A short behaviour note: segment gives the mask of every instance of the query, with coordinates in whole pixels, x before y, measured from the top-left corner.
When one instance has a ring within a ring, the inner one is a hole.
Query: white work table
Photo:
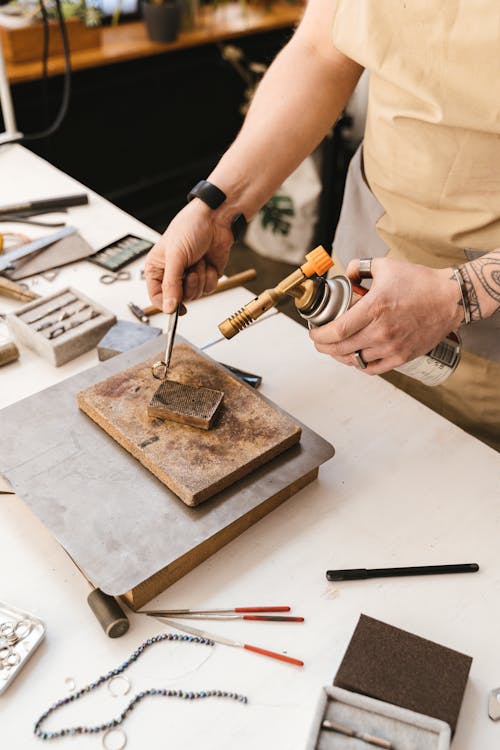
[[[487,717],[488,690],[500,685],[498,626],[500,615],[500,462],[498,454],[382,380],[340,365],[315,351],[305,329],[281,314],[207,350],[211,357],[263,376],[261,392],[335,445],[337,455],[320,468],[319,478],[155,599],[155,608],[288,604],[307,621],[303,624],[206,622],[200,627],[304,659],[303,669],[221,645],[157,644],[127,672],[133,688],[126,698],[112,698],[105,688],[60,711],[47,729],[95,723],[115,717],[133,694],[148,687],[233,690],[249,696],[248,706],[221,700],[186,702],[158,698],[145,700],[124,723],[129,748],[246,750],[252,748],[303,749],[321,687],[331,683],[361,612],[465,653],[474,659],[452,750],[492,750],[500,745],[500,726]],[[39,616],[47,625],[47,639],[0,700],[0,746],[12,750],[44,747],[32,734],[33,723],[50,704],[69,693],[64,680],[71,676],[79,688],[121,663],[143,640],[167,628],[130,611],[131,629],[122,639],[107,639],[86,604],[88,585],[52,536],[16,495],[0,495],[0,599]],[[73,192],[81,186],[20,146],[0,148],[0,204]],[[50,293],[71,284],[114,311],[119,318],[133,320],[127,302],[147,303],[146,287],[140,277],[141,260],[131,266],[132,280],[105,286],[98,281],[103,270],[85,261],[66,268],[52,282],[36,279],[29,284],[37,293]],[[97,363],[95,350],[57,369],[22,347],[20,361],[0,369],[0,404],[1,408]],[[91,192],[89,206],[70,209],[68,219],[96,249],[129,232],[155,239],[155,233]],[[378,567],[478,561],[482,568],[477,574],[330,583],[324,578],[327,568]],[[218,323],[252,297],[241,288],[195,302],[179,323],[179,332],[198,347],[215,335]],[[100,749],[100,735],[60,739],[47,747]],[[19,303],[0,297],[0,312],[18,309]],[[44,233],[37,228],[2,224],[34,236]],[[165,318],[157,316],[151,323],[162,327]]]

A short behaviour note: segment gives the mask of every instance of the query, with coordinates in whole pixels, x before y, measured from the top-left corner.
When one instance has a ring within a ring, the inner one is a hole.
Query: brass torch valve
[[[264,313],[284,299],[286,295],[294,296],[296,307],[300,310],[305,310],[313,304],[318,291],[318,280],[313,279],[314,276],[321,276],[334,265],[330,256],[322,246],[319,246],[305,256],[306,262],[283,280],[274,288],[265,290],[261,294],[219,325],[219,329],[226,339],[230,339],[260,317]]]

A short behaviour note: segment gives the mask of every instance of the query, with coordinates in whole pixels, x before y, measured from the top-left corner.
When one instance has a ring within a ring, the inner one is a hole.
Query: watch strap
[[[241,240],[246,230],[247,226],[247,221],[245,217],[242,213],[237,213],[233,218],[231,222],[230,226],[233,236],[235,240]]]
[[[187,196],[188,203],[196,197],[197,197],[209,206],[213,210],[217,209],[226,199],[225,193],[216,186],[206,180],[201,180],[190,191]]]

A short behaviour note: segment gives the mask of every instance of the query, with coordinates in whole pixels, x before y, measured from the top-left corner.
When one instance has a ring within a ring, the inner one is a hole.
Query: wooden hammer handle
[[[0,295],[26,302],[36,299],[39,295],[6,278],[0,276]]]
[[[215,294],[239,286],[248,281],[256,277],[257,273],[255,269],[248,269],[233,275],[224,280],[219,281],[216,288],[212,294]],[[144,313],[148,316],[163,312],[153,305],[152,305],[143,308]]]

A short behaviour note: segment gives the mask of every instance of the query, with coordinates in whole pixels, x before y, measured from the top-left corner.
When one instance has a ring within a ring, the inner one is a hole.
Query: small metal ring
[[[105,750],[123,750],[127,743],[127,737],[125,733],[122,729],[116,728],[109,728],[104,734],[102,738],[102,744]],[[118,738],[121,734],[121,744],[109,744],[109,737],[113,735],[115,732]]]
[[[76,688],[76,683],[73,677],[66,677],[64,681],[65,685],[67,688],[68,692],[74,692]]]
[[[165,361],[158,361],[153,364],[151,370],[152,370],[152,374],[154,378],[160,380],[164,380],[166,376],[167,371],[167,367]]]
[[[66,332],[66,327],[64,326],[59,326],[56,328],[51,330],[48,337],[51,340],[58,337]]]
[[[24,618],[17,623],[15,627],[15,635],[17,636],[18,640],[22,640],[28,636],[33,626],[33,622],[27,618]]]
[[[0,634],[4,636],[6,638],[8,638],[15,634],[15,624],[12,622],[8,621],[0,624]]]
[[[359,260],[359,279],[372,279],[371,267],[373,258],[364,258]]]
[[[122,675],[117,675],[111,678],[107,685],[108,690],[113,697],[120,697],[126,695],[130,691],[131,685],[129,680],[126,676]],[[123,686],[121,689],[116,687],[122,684]],[[115,686],[113,689],[113,683]]]
[[[361,369],[365,369],[367,368],[367,364],[364,360],[361,354],[361,350],[357,350],[359,351],[354,352],[354,357],[356,361],[357,366]]]
[[[0,647],[0,662],[2,662],[6,660],[13,652],[13,650],[10,645],[7,645]]]

